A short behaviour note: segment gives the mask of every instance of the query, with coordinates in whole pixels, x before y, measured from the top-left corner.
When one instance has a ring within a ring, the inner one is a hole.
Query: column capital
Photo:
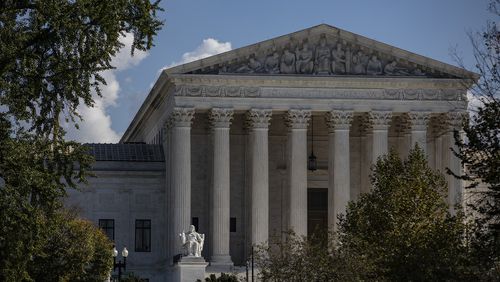
[[[389,127],[392,120],[392,112],[390,111],[371,111],[368,113],[368,117],[370,122],[371,123],[374,130],[388,130]]]
[[[231,108],[213,108],[209,111],[209,115],[208,115],[210,123],[213,129],[214,128],[229,128],[233,119],[234,110]]]
[[[247,112],[246,118],[247,126],[252,129],[257,128],[263,128],[267,129],[269,126],[270,121],[272,114],[272,110],[268,109],[252,109]]]
[[[190,127],[193,119],[194,118],[195,110],[194,108],[180,107],[176,107],[172,112],[170,117],[170,121],[169,121],[173,127]]]
[[[428,123],[430,119],[430,112],[411,112],[407,115],[409,115],[409,121],[410,119],[411,127],[412,131],[425,131],[427,128]]]
[[[328,127],[330,132],[333,132],[334,130],[343,129],[349,129],[351,123],[353,118],[353,112],[351,111],[334,110],[334,111],[327,112],[325,116],[326,123]]]
[[[297,109],[290,109],[285,116],[285,122],[289,129],[307,129],[309,120],[310,120],[311,116],[311,111],[309,110]]]
[[[464,120],[468,119],[468,115],[467,112],[457,111],[453,112],[450,112],[446,113],[447,121],[448,121],[448,125],[450,129],[459,129],[462,127]]]

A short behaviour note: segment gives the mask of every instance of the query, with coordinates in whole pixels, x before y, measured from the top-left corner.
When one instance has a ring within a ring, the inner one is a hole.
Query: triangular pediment
[[[165,70],[166,74],[199,74],[252,75],[300,75],[323,76],[398,76],[448,78],[478,78],[476,74],[454,66],[422,56],[349,32],[324,24],[247,46]]]

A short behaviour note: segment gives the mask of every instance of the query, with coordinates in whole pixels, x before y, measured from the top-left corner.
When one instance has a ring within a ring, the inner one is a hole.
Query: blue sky
[[[140,53],[131,59],[128,50],[124,49],[114,61],[118,68],[106,74],[109,84],[103,91],[107,96],[97,101],[97,109],[82,109],[85,119],[79,132],[69,129],[69,137],[84,142],[117,142],[134,116],[162,68],[191,59],[240,47],[324,23],[422,55],[448,63],[455,64],[450,54],[450,48],[456,47],[467,66],[474,66],[467,31],[479,31],[492,16],[487,10],[488,0],[359,0],[301,1],[289,0],[285,1],[189,0],[163,0],[161,6],[166,10],[159,15],[166,22],[155,41],[155,47],[146,53]],[[130,38],[124,38],[125,43],[130,42]]]

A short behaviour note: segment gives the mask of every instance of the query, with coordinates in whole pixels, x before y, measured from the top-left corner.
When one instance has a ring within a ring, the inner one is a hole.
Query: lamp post
[[[121,281],[122,269],[122,267],[125,272],[126,268],[126,260],[128,255],[128,251],[126,247],[124,247],[121,253],[123,258],[123,263],[120,259],[117,263],[116,260],[117,255],[118,257],[118,252],[116,248],[117,247],[113,247],[113,268],[114,272],[118,267],[118,281]]]

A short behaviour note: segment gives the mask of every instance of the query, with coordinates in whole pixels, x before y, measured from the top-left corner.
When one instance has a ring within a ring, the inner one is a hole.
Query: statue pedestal
[[[205,270],[208,264],[203,257],[186,256],[181,258],[174,266],[174,270],[173,277],[175,282],[193,282],[198,280],[204,281],[205,277]]]

